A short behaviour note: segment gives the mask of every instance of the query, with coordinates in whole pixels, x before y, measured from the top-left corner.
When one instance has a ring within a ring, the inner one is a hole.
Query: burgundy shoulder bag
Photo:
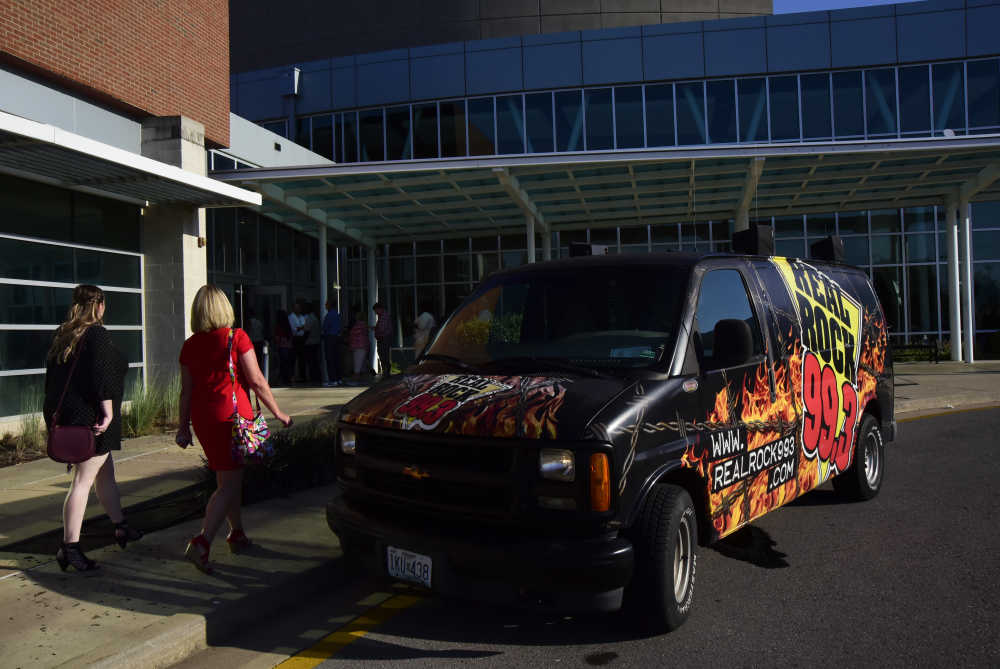
[[[52,418],[48,432],[47,449],[47,456],[56,462],[73,464],[85,461],[95,455],[95,435],[91,426],[68,425],[59,425],[59,416],[63,401],[70,384],[84,344],[81,337],[67,380]]]

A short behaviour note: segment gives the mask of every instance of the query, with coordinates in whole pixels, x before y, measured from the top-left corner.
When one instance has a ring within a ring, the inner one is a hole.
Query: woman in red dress
[[[234,314],[227,296],[215,285],[204,285],[197,293],[192,304],[191,325],[194,334],[184,342],[180,356],[182,386],[179,411],[181,421],[175,440],[183,448],[191,443],[191,424],[203,448],[210,468],[216,473],[217,488],[208,503],[201,533],[190,540],[184,555],[205,573],[212,573],[208,558],[211,543],[225,517],[230,527],[226,543],[235,552],[252,545],[243,528],[241,514],[242,492],[242,464],[234,460],[232,454],[232,425],[234,384],[240,416],[252,419],[253,413],[247,391],[251,388],[267,408],[286,428],[292,424],[291,418],[280,410],[267,381],[259,369],[251,341],[243,329],[233,328]],[[236,367],[235,381],[231,381],[227,359],[229,334],[233,329],[232,360]]]

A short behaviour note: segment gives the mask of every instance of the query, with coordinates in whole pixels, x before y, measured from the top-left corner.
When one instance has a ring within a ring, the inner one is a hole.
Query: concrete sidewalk
[[[180,558],[185,541],[197,531],[201,520],[193,520],[148,535],[122,552],[116,545],[89,552],[103,567],[94,577],[60,571],[51,553],[25,555],[0,552],[0,605],[7,619],[0,635],[0,656],[8,667],[88,666],[168,666],[188,654],[305,597],[319,596],[326,589],[339,587],[341,570],[331,561],[340,554],[337,541],[325,524],[324,506],[333,488],[329,486],[247,507],[246,522],[259,546],[252,555],[230,556],[223,541],[217,541],[212,554],[218,565],[216,576],[204,576]],[[949,363],[903,363],[896,365],[896,415],[898,420],[943,410],[1000,405],[1000,361],[974,364]],[[0,546],[60,528],[61,503],[70,479],[62,465],[43,460],[0,470]],[[115,463],[126,505],[154,499],[199,481],[203,475],[200,448],[178,449],[169,434],[126,441]],[[275,393],[283,409],[301,421],[331,413],[364,388],[279,388]],[[92,495],[90,517],[104,514]]]

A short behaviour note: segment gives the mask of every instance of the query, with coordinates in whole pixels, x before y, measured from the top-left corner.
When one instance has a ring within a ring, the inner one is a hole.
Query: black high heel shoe
[[[79,572],[88,572],[100,569],[95,561],[87,557],[80,548],[79,542],[67,543],[63,542],[58,550],[56,554],[56,559],[62,571],[65,572],[70,565]]]
[[[125,520],[119,523],[115,523],[114,537],[119,546],[123,549],[125,549],[129,541],[138,541],[145,535],[142,531],[130,527]]]

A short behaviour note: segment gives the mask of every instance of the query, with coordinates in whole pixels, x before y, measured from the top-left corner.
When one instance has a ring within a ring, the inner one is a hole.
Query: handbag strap
[[[232,396],[234,416],[239,413],[238,408],[238,402],[236,388],[236,374],[235,365],[233,361],[232,355],[234,340],[234,329],[230,327],[228,337],[228,352],[227,354],[228,368],[232,389]],[[255,392],[254,397],[256,408],[256,413],[261,413],[259,398]],[[248,399],[252,389],[247,388]]]
[[[69,387],[83,348],[84,343],[83,339],[86,334],[85,330],[78,343],[66,382],[52,417],[52,425],[57,427],[59,416],[64,399]]]

